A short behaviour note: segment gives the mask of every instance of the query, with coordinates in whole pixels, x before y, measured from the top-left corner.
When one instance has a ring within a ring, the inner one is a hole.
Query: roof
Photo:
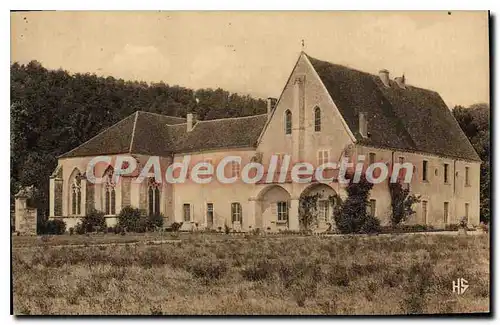
[[[190,132],[187,132],[187,127],[185,119],[141,111],[137,111],[76,148],[60,156],[59,158],[67,158],[71,157],[126,153],[165,156],[175,153],[180,153],[225,148],[232,148],[255,147],[258,138],[267,120],[267,114],[235,118],[230,118],[202,121],[198,121]]]
[[[307,56],[343,117],[356,138],[358,143],[378,147],[428,153],[443,156],[476,161],[481,160],[456,121],[451,112],[437,92],[408,85],[403,89],[399,87],[395,81],[390,80],[390,87],[385,86],[378,76],[363,72],[347,67],[323,61]],[[365,138],[359,133],[358,122],[358,116],[359,112],[364,112],[367,119],[369,137]]]

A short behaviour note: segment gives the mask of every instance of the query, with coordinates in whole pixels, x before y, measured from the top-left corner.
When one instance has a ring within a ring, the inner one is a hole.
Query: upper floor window
[[[320,132],[321,130],[321,111],[319,107],[316,107],[314,110],[314,128],[315,132]]]
[[[448,172],[449,168],[449,164],[446,164],[445,162],[444,167],[444,183],[448,183],[449,181]]]
[[[239,177],[240,175],[240,164],[236,161],[231,161],[231,176],[234,177]]]
[[[369,163],[370,165],[374,163],[375,163],[376,158],[376,154],[374,153],[369,153]]]
[[[327,163],[329,160],[329,151],[327,150],[319,150],[318,153],[317,160],[318,166],[322,166],[320,165]]]
[[[465,167],[465,184],[466,186],[470,186],[469,168],[470,167]]]
[[[428,181],[427,170],[428,172],[428,161],[424,160],[423,159],[422,168],[422,181]]]
[[[291,134],[292,128],[292,114],[290,110],[286,110],[285,115],[285,134]]]

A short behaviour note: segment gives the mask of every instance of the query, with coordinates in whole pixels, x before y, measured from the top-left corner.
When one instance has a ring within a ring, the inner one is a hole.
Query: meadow
[[[487,234],[473,235],[409,234],[393,235],[316,237],[312,236],[235,236],[220,234],[148,234],[144,235],[77,235],[33,237],[12,236],[12,273],[14,314],[19,315],[75,314],[192,315],[242,315],[341,315],[465,313],[489,311],[489,238]],[[462,295],[452,292],[452,282],[459,278],[467,279],[469,287]]]

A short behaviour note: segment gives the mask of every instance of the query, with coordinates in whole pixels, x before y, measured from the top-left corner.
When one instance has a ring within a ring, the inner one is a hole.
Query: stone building
[[[243,165],[253,161],[262,162],[267,172],[271,155],[290,155],[292,162],[309,162],[316,165],[329,161],[339,161],[344,157],[366,156],[366,162],[384,162],[389,166],[397,162],[410,162],[415,166],[410,191],[422,197],[409,223],[430,224],[438,227],[458,222],[465,215],[473,226],[479,223],[479,191],[480,159],[442,99],[437,92],[408,85],[404,76],[392,79],[386,69],[375,75],[315,59],[302,51],[277,101],[268,100],[268,114],[246,117],[199,121],[190,113],[186,119],[139,111],[110,127],[83,144],[61,156],[50,182],[50,218],[64,218],[70,228],[92,208],[104,211],[109,225],[113,225],[122,207],[129,205],[143,209],[149,213],[162,212],[168,224],[174,221],[197,224],[199,228],[223,229],[224,225],[243,231],[259,228],[265,230],[300,229],[298,214],[300,197],[320,192],[318,228],[331,221],[333,202],[329,197],[346,198],[345,185],[335,180],[326,184],[321,182],[297,183],[290,180],[265,182],[225,184],[215,181],[203,185],[188,181],[182,184],[158,183],[150,179],[140,183],[133,182],[140,170],[121,177],[119,182],[112,182],[113,167],[96,165],[95,174],[107,178],[103,184],[91,184],[85,174],[88,163],[96,156],[106,155],[114,157],[131,154],[142,167],[150,156],[159,156],[162,171],[175,162],[181,162],[187,154],[191,156],[191,165],[201,161],[217,164],[226,156],[240,156],[242,164],[227,164],[227,173],[238,178]],[[384,223],[390,221],[391,201],[387,181],[374,186],[371,192],[369,211]]]

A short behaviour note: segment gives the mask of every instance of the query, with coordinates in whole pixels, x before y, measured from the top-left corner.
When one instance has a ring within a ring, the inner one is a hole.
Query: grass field
[[[149,234],[128,236],[113,235],[85,236],[29,237],[13,236],[13,301],[15,314],[207,314],[211,315],[226,314],[315,314],[342,315],[489,312],[489,235],[462,236],[414,234],[398,235],[315,237],[283,236],[266,237],[190,234]],[[452,292],[452,281],[463,278],[470,284],[468,289],[462,296]],[[158,239],[174,239],[165,243],[152,245]],[[121,245],[94,245],[119,242]]]

